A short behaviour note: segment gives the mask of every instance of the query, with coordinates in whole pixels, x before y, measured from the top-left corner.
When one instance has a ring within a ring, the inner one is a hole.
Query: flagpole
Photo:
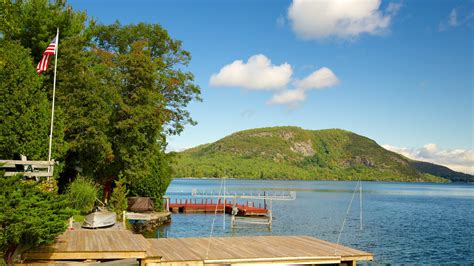
[[[53,130],[54,119],[55,101],[55,97],[56,81],[57,61],[59,42],[59,28],[57,28],[56,42],[55,53],[55,62],[54,71],[53,88],[52,105],[51,122],[50,129],[49,144],[48,157],[48,161],[51,161],[52,144]],[[48,168],[48,173],[50,169],[51,168]]]

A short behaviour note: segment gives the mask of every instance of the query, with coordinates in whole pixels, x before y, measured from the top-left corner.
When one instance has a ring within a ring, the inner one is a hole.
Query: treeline
[[[351,180],[378,181],[417,182],[446,182],[448,180],[424,173],[421,177],[401,174],[395,171],[388,172],[369,168],[362,166],[347,168],[340,168],[334,167],[330,168],[314,166],[315,167],[303,167],[287,163],[276,162],[255,158],[250,159],[237,158],[231,155],[225,156],[221,155],[208,157],[197,160],[190,156],[184,155],[180,155],[177,159],[178,163],[175,169],[177,177],[198,177],[206,178],[210,177],[219,178],[225,177],[229,178],[248,179],[270,179],[293,180]]]

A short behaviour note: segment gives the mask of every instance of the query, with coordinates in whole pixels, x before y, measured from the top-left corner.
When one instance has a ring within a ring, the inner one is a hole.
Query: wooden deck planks
[[[270,262],[273,259],[287,259],[291,261],[296,261],[308,258],[318,258],[325,259],[338,258],[342,260],[348,260],[357,259],[368,260],[372,259],[373,255],[366,252],[342,246],[338,246],[337,252],[335,254],[335,244],[309,237],[299,236],[259,236],[255,237],[220,237],[212,238],[209,248],[209,254],[206,259],[206,254],[209,238],[156,239],[149,240],[154,250],[155,255],[162,254],[162,262],[191,261],[203,261],[234,260],[263,259],[267,258]]]
[[[107,258],[142,258],[146,257],[146,250],[150,248],[150,244],[143,236],[134,234],[127,230],[80,230],[76,231],[67,231],[58,237],[56,242],[50,245],[46,245],[32,250],[24,254],[25,258],[36,259],[69,259],[74,258],[78,259]]]
[[[370,253],[365,252],[338,244],[332,243],[327,241],[321,240],[318,239],[318,243],[314,246],[322,250],[329,252],[334,252],[334,254],[340,255],[344,257],[345,256],[351,256],[355,254],[363,256],[368,254]],[[307,236],[303,236],[301,237],[302,241],[307,241],[314,244],[314,238],[312,238]]]
[[[265,236],[243,237],[215,237],[210,239],[206,237],[202,238],[176,238],[146,239],[141,235],[137,235],[125,230],[80,230],[76,231],[68,231],[58,237],[57,241],[53,244],[34,249],[25,254],[25,258],[32,259],[58,260],[63,259],[99,259],[112,258],[116,259],[131,258],[156,260],[161,258],[161,262],[170,264],[190,262],[215,263],[248,263],[257,261],[262,263],[281,262],[290,263],[307,262],[349,261],[356,260],[373,260],[373,255],[366,252],[306,236]],[[206,258],[208,246],[210,250]]]

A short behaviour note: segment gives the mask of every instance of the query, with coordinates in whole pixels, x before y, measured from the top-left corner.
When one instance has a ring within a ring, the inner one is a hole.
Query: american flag
[[[56,36],[51,42],[47,48],[46,49],[41,60],[38,64],[36,70],[38,74],[40,74],[48,69],[48,65],[50,60],[51,55],[54,55],[56,51],[57,45],[57,37],[59,36]]]

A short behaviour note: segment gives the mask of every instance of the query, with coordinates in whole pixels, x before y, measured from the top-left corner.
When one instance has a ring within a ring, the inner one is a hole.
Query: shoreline
[[[338,179],[296,179],[274,178],[245,178],[223,177],[173,177],[173,179],[177,179],[200,180],[216,180],[224,178],[228,180],[244,180],[267,181],[318,181],[325,182],[323,181],[340,182],[357,182],[360,180],[354,180],[346,179],[342,180]],[[411,183],[428,184],[432,183],[433,184],[474,184],[474,182],[470,182],[452,181],[446,178],[447,182],[419,181],[401,181],[379,180],[362,180],[360,181],[367,182],[392,183]]]

